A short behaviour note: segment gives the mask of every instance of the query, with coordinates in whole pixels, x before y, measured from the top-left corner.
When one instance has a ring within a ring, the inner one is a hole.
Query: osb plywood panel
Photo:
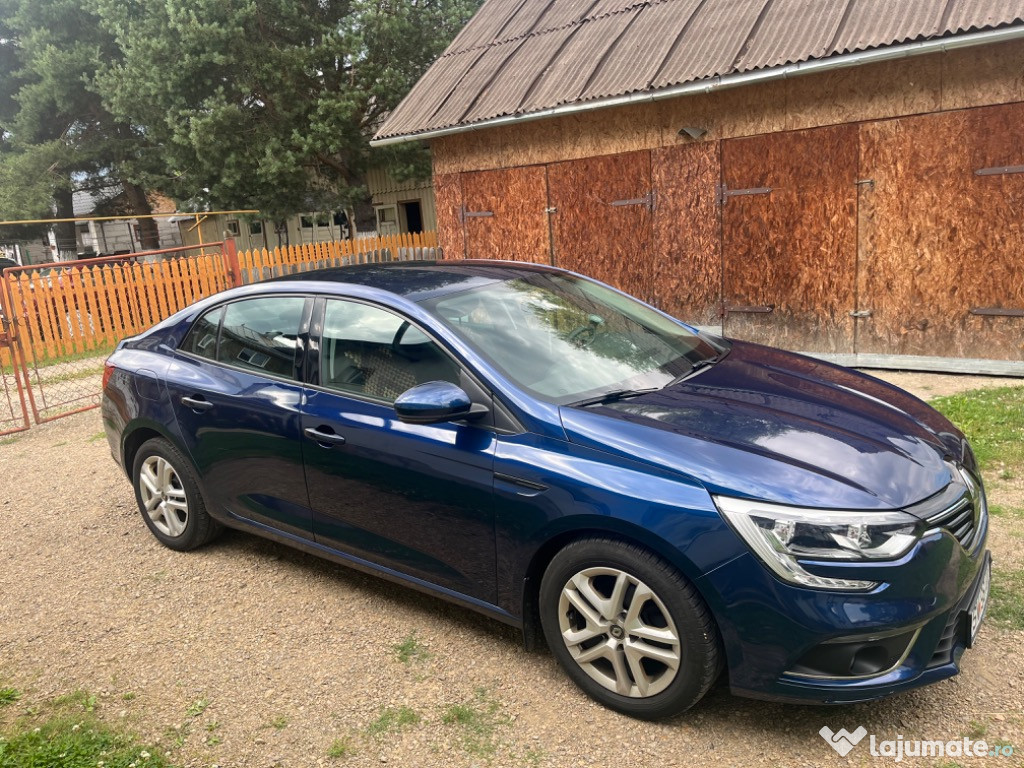
[[[1013,41],[1004,43],[969,49],[942,58],[942,108],[948,110],[984,104],[994,104],[1024,101],[1024,41]]]
[[[556,210],[552,215],[554,262],[557,266],[582,272],[642,298],[649,297],[657,280],[658,266],[651,256],[651,211],[645,204],[613,205],[615,201],[634,200],[648,196],[651,190],[651,158],[649,152],[635,152],[559,163],[548,167],[549,201]]]
[[[796,129],[937,111],[941,108],[943,57],[938,54],[844,69],[786,80],[787,129]]]
[[[691,323],[701,325],[717,325],[721,323],[721,282],[722,276],[719,207],[716,203],[716,188],[720,178],[719,143],[709,142],[657,149],[651,154],[652,184],[655,194],[655,206],[652,224],[653,235],[647,300],[665,311]]]
[[[462,195],[460,174],[434,174],[434,187],[438,237],[445,258],[463,258],[465,254],[464,233],[461,219]]]
[[[506,127],[488,128],[433,140],[435,172],[443,173],[555,162],[601,154],[611,154],[689,143],[677,134],[685,124],[708,129],[706,140],[758,135],[766,133],[928,113],[944,109],[989,105],[1024,100],[1024,40],[992,46],[957,50],[744,87],[532,121]]]
[[[461,175],[464,204],[467,212],[465,223],[466,253],[467,258],[487,258],[550,263],[549,229],[546,210],[547,204],[546,170],[542,165],[519,168],[468,173]],[[492,214],[473,216],[473,212]]]
[[[865,124],[860,130],[861,174],[875,183],[863,192],[859,289],[861,305],[873,314],[858,325],[858,351],[1018,360],[1024,357],[1024,318],[994,318],[971,315],[970,308],[1024,309],[1024,233],[1020,222],[1024,203],[1024,178],[1019,175],[977,176],[976,169],[1024,163],[1024,144],[1019,133],[1024,122],[1024,105],[1014,104]]]
[[[857,129],[852,126],[839,126],[722,142],[723,180],[730,191],[769,187],[771,193],[729,196],[722,212],[723,293],[726,309],[725,330],[728,335],[796,350],[838,353],[853,352],[854,324],[849,313],[855,306]],[[769,307],[771,312],[751,312],[742,310]]]

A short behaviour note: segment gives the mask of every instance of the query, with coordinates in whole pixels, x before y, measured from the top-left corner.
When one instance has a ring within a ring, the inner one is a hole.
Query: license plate
[[[985,615],[990,590],[991,576],[991,569],[990,562],[986,562],[979,586],[969,610],[970,622],[970,632],[971,644],[973,645],[976,638],[982,621]]]

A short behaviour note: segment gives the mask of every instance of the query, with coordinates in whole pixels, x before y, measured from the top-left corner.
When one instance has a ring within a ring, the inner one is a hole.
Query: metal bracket
[[[494,215],[492,211],[469,211],[463,206],[460,211],[460,220],[463,224],[467,218],[478,218],[491,217]]]
[[[762,314],[772,313],[774,310],[774,305],[761,305],[759,306],[734,306],[725,308],[725,313],[739,313]]]
[[[872,316],[872,310],[868,309],[862,310],[849,311],[849,316],[855,318],[866,318]]]
[[[1024,309],[989,307],[976,307],[969,309],[969,314],[979,316],[1006,317],[1024,317]]]
[[[1024,173],[1024,165],[1017,165],[1015,166],[1010,166],[992,167],[979,169],[974,172],[976,176],[986,176]]]
[[[548,207],[543,210],[547,214],[553,214],[557,212],[557,207]]]
[[[610,204],[614,207],[620,207],[636,205],[645,205],[649,210],[653,210],[655,202],[655,194],[652,190],[645,197],[639,198],[619,200],[612,201]]]
[[[856,186],[866,185],[871,187],[875,187],[875,179],[860,179],[854,182]]]
[[[771,194],[772,188],[766,187],[739,189],[728,189],[726,185],[716,185],[717,202],[723,206],[729,197],[761,195]]]

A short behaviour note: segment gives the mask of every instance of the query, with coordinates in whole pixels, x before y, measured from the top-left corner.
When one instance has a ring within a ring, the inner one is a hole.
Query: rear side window
[[[189,332],[181,346],[181,350],[216,361],[217,345],[217,340],[221,317],[224,311],[223,307],[218,307],[199,318]]]
[[[211,311],[199,319],[186,337],[181,348],[185,351],[229,365],[288,378],[296,378],[295,363],[297,343],[305,301],[304,297],[267,297],[238,301]]]

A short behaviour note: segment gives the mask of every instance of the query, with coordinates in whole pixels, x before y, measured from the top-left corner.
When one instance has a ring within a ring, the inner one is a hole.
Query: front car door
[[[194,323],[167,371],[167,386],[183,441],[199,471],[211,505],[238,518],[310,539],[312,527],[304,474],[299,412],[303,390],[299,380],[303,362],[302,343],[312,307],[312,298],[282,295],[238,300],[209,310]]]
[[[302,414],[308,484],[316,542],[479,602],[495,602],[495,559],[492,496],[495,432],[488,422],[415,425],[399,422],[393,407],[395,397],[416,384],[444,379],[462,386],[477,401],[489,405],[489,396],[439,344],[403,316],[375,304],[355,300],[330,298],[319,301],[314,313],[311,345],[319,344],[320,356]]]

